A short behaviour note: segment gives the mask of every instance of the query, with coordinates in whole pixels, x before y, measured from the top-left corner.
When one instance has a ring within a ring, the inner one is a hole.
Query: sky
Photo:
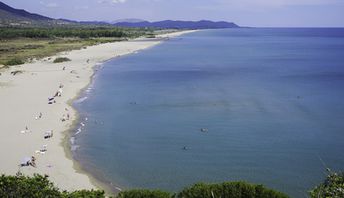
[[[114,21],[120,19],[134,18],[152,21],[156,21],[169,19],[174,20],[199,20],[204,19],[218,21],[227,21],[234,22],[241,26],[262,27],[344,27],[344,0],[0,0],[1,1],[11,6],[54,18],[61,18],[82,21]]]

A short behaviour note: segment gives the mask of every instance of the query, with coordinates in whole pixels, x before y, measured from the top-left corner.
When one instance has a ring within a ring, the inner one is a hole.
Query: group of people
[[[55,93],[53,97],[49,97],[48,100],[48,104],[52,104],[56,103],[55,97],[56,99],[56,97],[60,97],[62,96],[63,88],[64,87],[63,84],[60,84],[58,89]]]
[[[36,167],[36,158],[34,156],[30,156],[32,157],[25,158],[20,165],[21,166],[29,166]]]
[[[30,156],[32,157],[28,157],[24,158],[20,165],[21,166],[29,166],[36,167],[36,160],[35,156]],[[62,95],[64,85],[62,84],[60,84],[58,90],[53,97],[48,98],[48,104],[51,104],[56,103],[55,98],[57,97],[61,97]],[[53,137],[53,130],[49,130],[44,133],[44,139],[49,139]],[[36,154],[44,154],[47,150],[47,145],[43,145],[40,150],[38,150],[37,149]],[[65,121],[70,119],[70,115],[67,108],[65,108],[66,114],[63,114],[62,121]],[[38,112],[40,113],[34,118],[37,120],[42,119],[43,115],[42,112]],[[21,131],[21,133],[23,133],[30,132],[29,128],[26,125],[25,130]]]
[[[61,121],[63,122],[69,120],[70,119],[70,115],[67,108],[65,108],[65,110],[67,113],[62,115]]]
[[[62,87],[63,89],[63,84],[60,84],[59,87],[58,91],[55,93],[54,97],[61,97],[62,95],[63,90]]]

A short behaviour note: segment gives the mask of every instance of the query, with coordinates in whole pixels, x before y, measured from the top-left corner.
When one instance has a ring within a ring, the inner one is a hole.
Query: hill
[[[33,27],[66,26],[109,26],[124,27],[147,28],[172,29],[207,29],[230,28],[238,28],[239,26],[234,23],[225,21],[215,22],[206,20],[196,21],[179,21],[167,20],[155,22],[144,21],[139,19],[127,19],[115,21],[111,23],[100,21],[76,21],[65,19],[56,19],[29,12],[25,10],[21,9],[17,9],[10,6],[0,1],[0,27]]]
[[[31,13],[25,10],[21,9],[16,9],[2,2],[0,2],[0,27],[3,26],[31,26],[52,25],[60,25],[71,24],[70,22],[61,20],[58,20],[44,16],[37,14]]]
[[[138,22],[122,22],[114,23],[115,26],[126,27],[150,28],[154,28],[173,29],[210,29],[229,28],[238,28],[239,26],[234,23],[230,22],[221,21],[219,22],[215,22],[206,20],[196,21],[181,21],[163,20],[165,21],[151,22],[146,21]]]

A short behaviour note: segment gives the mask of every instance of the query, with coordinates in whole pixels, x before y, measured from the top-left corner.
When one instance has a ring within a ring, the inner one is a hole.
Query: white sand
[[[88,85],[93,73],[93,67],[97,64],[114,57],[127,54],[150,47],[160,43],[161,41],[152,39],[141,41],[138,39],[132,41],[109,43],[88,47],[85,49],[61,53],[48,60],[48,58],[19,66],[14,66],[9,69],[1,70],[0,83],[0,174],[16,174],[19,170],[23,173],[29,175],[36,173],[49,175],[51,180],[60,188],[66,190],[88,189],[97,188],[88,176],[79,172],[73,167],[74,163],[66,154],[64,149],[66,132],[73,122],[77,115],[68,102],[76,97],[80,91]],[[20,167],[18,166],[23,158],[35,156],[37,167]],[[48,104],[48,97],[52,97],[59,88],[60,83],[64,85],[62,96],[56,98],[56,104]],[[73,61],[55,64],[51,62],[58,56],[68,57]],[[44,133],[49,130],[54,130],[54,136],[49,139],[43,139]],[[38,154],[34,152],[40,149],[43,145],[47,145],[47,152],[44,154]],[[64,122],[60,120],[63,114],[67,114],[69,112],[71,119]],[[164,35],[163,37],[168,37],[177,36],[188,32],[178,32]],[[16,70],[20,70],[24,72],[14,76],[9,73]],[[27,126],[30,132],[21,133]],[[42,113],[42,118],[36,120],[35,117]],[[70,73],[73,69],[76,73]],[[63,66],[67,69],[62,70]],[[64,109],[67,108],[68,112]]]

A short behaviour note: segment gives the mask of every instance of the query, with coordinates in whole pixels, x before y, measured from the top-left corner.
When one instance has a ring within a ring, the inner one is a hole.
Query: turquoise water
[[[150,49],[109,61],[99,68],[92,85],[74,105],[79,111],[84,124],[73,138],[74,156],[85,168],[103,179],[123,188],[160,188],[172,191],[176,191],[187,185],[197,182],[216,182],[238,180],[260,183],[287,193],[293,197],[304,197],[309,189],[321,181],[325,175],[325,166],[335,170],[344,170],[344,29],[229,29],[225,30],[209,30],[188,34],[170,40]],[[202,132],[202,127],[208,130]]]

